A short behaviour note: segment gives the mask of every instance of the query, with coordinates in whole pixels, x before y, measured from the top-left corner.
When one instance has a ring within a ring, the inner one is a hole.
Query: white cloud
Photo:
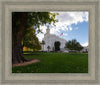
[[[67,33],[63,33],[64,36],[68,36],[68,34]]]
[[[72,27],[70,26],[69,25],[69,30],[72,31]]]
[[[61,31],[60,30],[55,28],[51,28],[50,31],[51,34],[57,34]]]
[[[80,44],[84,47],[88,46],[88,42],[82,44]]]
[[[39,41],[42,41],[43,37],[44,39],[44,34],[40,33],[36,35],[38,37]]]
[[[47,27],[45,26],[40,26],[40,29],[45,35]]]
[[[50,29],[50,33],[53,34],[60,35],[60,34],[63,30],[65,32],[72,31],[74,29],[80,29],[78,27],[74,28],[71,27],[72,24],[76,24],[84,22],[82,21],[88,22],[88,12],[55,12],[60,14],[56,16],[56,19],[58,19],[58,22],[55,23],[56,27],[55,28],[52,24],[52,27]],[[44,26],[42,26],[39,28],[43,31],[44,35],[46,32],[46,28],[48,27]],[[39,40],[43,40],[41,39],[43,36],[43,34],[38,34]]]
[[[71,25],[72,23],[76,23],[77,24],[79,22],[88,21],[88,12],[57,12],[60,14],[55,18],[59,19],[59,22],[61,22],[65,23],[65,21],[67,25]]]

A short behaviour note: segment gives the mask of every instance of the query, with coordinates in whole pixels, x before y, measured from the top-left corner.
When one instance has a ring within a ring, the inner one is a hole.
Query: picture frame
[[[100,81],[99,71],[100,71],[99,65],[100,59],[100,54],[99,49],[100,51],[100,44],[99,46],[100,40],[99,36],[100,34],[100,28],[99,30],[100,24],[99,26],[100,18],[99,19],[100,11],[100,1],[98,0],[61,0],[63,1],[57,0],[47,0],[49,1],[43,0],[36,0],[38,1],[32,0],[23,0],[19,1],[15,0],[0,0],[0,9],[1,7],[0,14],[0,20],[1,18],[0,25],[0,38],[0,48],[3,48],[1,49],[0,50],[0,84],[2,85],[6,84],[10,85],[11,84],[15,85],[17,84],[24,85],[22,84],[42,85],[40,84],[46,85],[50,85],[50,84],[54,85],[59,84],[64,85],[68,84],[73,85],[77,84],[76,85],[80,84],[87,85],[91,84],[95,85],[99,85],[100,84],[99,80]],[[12,55],[12,47],[11,45],[12,41],[11,37],[12,35],[11,26],[11,18],[12,20],[11,13],[14,12],[30,12],[32,11],[36,12],[37,11],[43,12],[44,11],[88,11],[89,13],[89,60],[88,58],[89,64],[88,62],[89,68],[88,67],[89,71],[88,73],[33,73],[12,73],[11,71],[12,65],[11,61]]]

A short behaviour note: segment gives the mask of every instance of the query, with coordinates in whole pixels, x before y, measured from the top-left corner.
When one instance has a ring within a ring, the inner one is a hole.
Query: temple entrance
[[[54,44],[55,51],[60,51],[60,42],[58,41],[57,40]]]

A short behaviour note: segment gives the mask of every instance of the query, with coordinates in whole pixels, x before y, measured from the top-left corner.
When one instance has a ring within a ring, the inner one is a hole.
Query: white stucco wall
[[[86,52],[87,51],[88,53],[88,47],[83,47],[83,49],[79,52]]]
[[[64,50],[65,45],[66,41],[66,40],[59,37],[53,34],[50,34],[50,30],[51,29],[47,28],[47,33],[45,34],[43,39],[45,42],[44,48],[42,48],[42,50],[47,51],[48,51],[47,47],[50,46],[51,50],[50,48],[49,51],[53,51],[54,43],[57,41],[61,42],[60,43],[60,49],[63,50]],[[42,47],[43,47],[43,46],[42,45]]]

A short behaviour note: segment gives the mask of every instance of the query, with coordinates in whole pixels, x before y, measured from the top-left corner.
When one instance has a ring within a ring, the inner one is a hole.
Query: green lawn
[[[84,53],[40,53],[36,52],[38,53],[24,53],[24,57],[30,59],[40,59],[40,62],[39,62],[25,66],[13,67],[12,70],[13,73],[88,73],[88,54]]]

